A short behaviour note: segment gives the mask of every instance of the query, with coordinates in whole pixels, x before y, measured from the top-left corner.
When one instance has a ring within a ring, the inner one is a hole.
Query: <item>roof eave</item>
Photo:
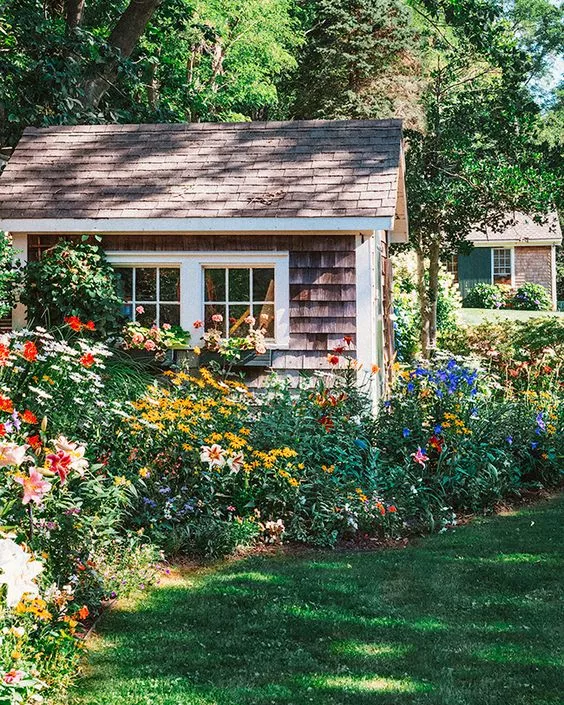
[[[213,232],[224,233],[267,232],[372,232],[379,230],[393,231],[394,225],[394,218],[390,216],[374,217],[298,217],[249,217],[171,218],[164,217],[150,218],[42,218],[24,219],[0,218],[0,230],[13,233],[134,233],[157,232],[161,233],[188,232],[196,233]]]

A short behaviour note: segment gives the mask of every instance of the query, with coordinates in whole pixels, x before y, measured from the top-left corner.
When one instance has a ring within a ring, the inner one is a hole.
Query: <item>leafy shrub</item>
[[[11,237],[6,233],[0,232],[0,318],[8,316],[11,312],[16,302],[21,284],[21,268],[16,258],[13,250]]]
[[[540,311],[552,309],[552,301],[546,288],[540,284],[530,283],[526,283],[519,287],[510,301],[510,308],[521,310],[533,310]]]
[[[502,290],[494,284],[480,283],[472,288],[464,298],[463,305],[466,308],[499,309],[505,307],[505,299]]]
[[[399,361],[408,362],[414,358],[419,348],[421,323],[417,287],[416,261],[412,252],[393,256],[394,278],[393,298],[394,312],[394,334],[396,354]],[[448,330],[456,325],[456,311],[461,308],[461,299],[459,290],[452,275],[447,272],[445,268],[441,267],[439,278],[439,289],[437,305],[437,328],[440,333]]]
[[[97,330],[102,334],[107,334],[115,329],[123,319],[121,312],[122,302],[117,294],[115,274],[102,249],[97,246],[82,242],[77,243],[61,240],[54,247],[43,254],[41,260],[28,263],[25,269],[24,288],[20,298],[27,307],[28,321],[32,325],[50,328],[62,326],[65,318],[72,316],[85,321],[93,321]]]

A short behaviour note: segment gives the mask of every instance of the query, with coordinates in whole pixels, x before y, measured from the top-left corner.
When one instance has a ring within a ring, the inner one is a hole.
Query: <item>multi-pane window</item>
[[[237,337],[246,335],[249,327],[245,321],[250,315],[255,318],[257,327],[266,328],[266,338],[275,339],[275,271],[273,267],[204,267],[204,312],[206,328],[213,325],[212,316],[219,313],[224,319],[220,325],[224,334]]]
[[[180,325],[180,267],[130,266],[115,267],[119,285],[119,294],[124,302],[123,311],[126,316],[132,320],[149,327],[154,324],[161,326],[165,323],[173,325]]]
[[[458,282],[458,255],[454,255],[449,257],[446,263],[447,270],[453,277],[455,282]]]
[[[512,281],[512,272],[511,249],[507,248],[494,248],[493,253],[493,282],[496,284],[506,284],[511,285]]]

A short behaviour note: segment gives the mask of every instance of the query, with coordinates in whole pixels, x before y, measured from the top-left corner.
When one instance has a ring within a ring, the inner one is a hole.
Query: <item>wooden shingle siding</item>
[[[327,354],[345,335],[353,337],[353,351],[356,331],[355,236],[351,235],[193,235],[153,234],[117,234],[103,235],[102,246],[109,251],[177,252],[182,251],[234,252],[245,251],[289,251],[290,307],[289,313],[290,333],[289,350],[274,351],[272,367],[278,371],[328,369]],[[30,236],[30,258],[35,258],[38,252],[53,245],[61,237],[56,235]]]

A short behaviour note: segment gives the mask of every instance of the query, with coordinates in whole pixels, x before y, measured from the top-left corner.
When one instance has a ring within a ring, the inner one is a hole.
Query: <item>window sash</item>
[[[231,320],[230,311],[231,307],[240,306],[249,306],[249,314],[258,319],[261,313],[255,309],[265,306],[273,306],[274,310],[272,325],[274,336],[264,338],[270,342],[274,342],[276,334],[276,308],[275,304],[276,298],[276,268],[273,266],[257,264],[256,266],[232,265],[207,265],[203,266],[203,274],[202,281],[203,287],[204,321],[206,317],[206,306],[221,306],[225,307],[225,336],[230,337]],[[229,283],[229,272],[234,269],[249,270],[249,296],[247,300],[233,300],[230,298]],[[254,299],[254,283],[253,278],[255,269],[273,269],[273,277],[274,289],[272,299]],[[224,270],[224,286],[226,295],[224,299],[210,300],[207,295],[206,278],[206,271],[211,269]]]
[[[497,248],[493,252],[493,272],[494,276],[511,276],[512,269],[511,262],[511,249]]]
[[[125,265],[116,264],[115,269],[120,270],[127,269],[132,271],[131,294],[131,298],[124,297],[124,305],[131,306],[131,321],[137,322],[137,306],[155,306],[156,318],[155,323],[159,328],[161,324],[161,307],[167,305],[173,305],[178,306],[180,312],[182,297],[182,289],[180,279],[180,267],[176,265],[165,266],[140,263],[137,265]],[[161,284],[160,279],[160,272],[164,269],[179,269],[179,296],[176,300],[160,299],[160,293]],[[155,299],[139,299],[136,297],[137,281],[137,269],[148,269],[155,270]]]

